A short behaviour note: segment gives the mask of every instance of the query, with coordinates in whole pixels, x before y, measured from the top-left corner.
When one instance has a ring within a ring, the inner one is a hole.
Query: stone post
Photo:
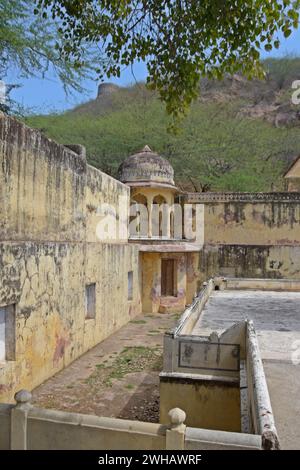
[[[10,446],[11,450],[27,450],[27,418],[28,412],[32,407],[31,403],[32,396],[30,392],[26,390],[21,390],[15,394],[15,400],[17,403],[15,407],[11,411],[11,423]]]
[[[179,408],[175,408],[170,410],[168,414],[171,423],[170,428],[166,433],[166,450],[185,450],[185,433],[186,427],[184,423],[186,417],[186,413]]]

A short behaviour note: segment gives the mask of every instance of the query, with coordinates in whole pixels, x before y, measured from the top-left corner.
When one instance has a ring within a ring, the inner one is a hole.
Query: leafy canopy
[[[157,90],[169,113],[175,118],[185,113],[192,101],[198,95],[200,74],[213,78],[220,78],[226,73],[233,73],[240,71],[249,77],[262,75],[262,69],[259,62],[261,47],[268,51],[279,47],[280,43],[277,33],[282,32],[286,38],[291,34],[293,28],[298,28],[300,0],[142,0],[36,0],[36,13],[43,11],[45,16],[50,15],[61,20],[61,33],[66,41],[62,44],[57,43],[57,47],[65,57],[74,59],[75,63],[79,66],[84,49],[83,44],[97,44],[103,58],[99,62],[98,73],[100,78],[120,75],[122,68],[141,60],[146,62],[148,70],[147,86]]]

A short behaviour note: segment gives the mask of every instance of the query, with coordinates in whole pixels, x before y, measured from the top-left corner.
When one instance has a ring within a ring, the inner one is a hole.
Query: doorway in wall
[[[176,259],[161,259],[161,296],[171,296],[175,297],[177,294],[177,290],[176,267]]]

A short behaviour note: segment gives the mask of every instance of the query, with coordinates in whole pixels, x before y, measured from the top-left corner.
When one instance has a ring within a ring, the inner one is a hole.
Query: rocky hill
[[[181,132],[175,136],[167,132],[168,119],[161,104],[154,93],[146,90],[144,84],[139,84],[125,89],[108,83],[99,86],[96,99],[83,104],[66,113],[42,116],[31,116],[26,118],[27,124],[41,129],[49,136],[63,143],[78,143],[86,145],[90,163],[115,176],[119,165],[127,155],[148,144],[154,149],[169,158],[175,169],[178,184],[184,189],[200,191],[211,190],[260,191],[279,190],[283,188],[282,175],[289,162],[300,153],[300,106],[292,105],[292,83],[300,78],[300,58],[284,58],[265,60],[266,79],[250,81],[240,75],[228,76],[222,81],[201,80],[201,91],[199,99],[194,104],[189,115],[182,124]]]

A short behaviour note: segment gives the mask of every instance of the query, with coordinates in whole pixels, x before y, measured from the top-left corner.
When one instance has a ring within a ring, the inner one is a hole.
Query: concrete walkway
[[[252,319],[257,332],[272,404],[276,424],[282,447],[286,449],[300,449],[300,330],[300,292],[279,292],[236,290],[227,290],[223,291],[214,291],[194,329],[192,334],[207,334],[213,330],[222,331],[234,323],[246,318]]]
[[[116,417],[146,421],[159,422],[159,379],[158,375],[162,368],[162,351],[163,333],[175,324],[178,316],[174,314],[140,315],[112,335],[33,391],[33,400],[35,404],[42,407],[88,414],[95,414],[99,416]]]

